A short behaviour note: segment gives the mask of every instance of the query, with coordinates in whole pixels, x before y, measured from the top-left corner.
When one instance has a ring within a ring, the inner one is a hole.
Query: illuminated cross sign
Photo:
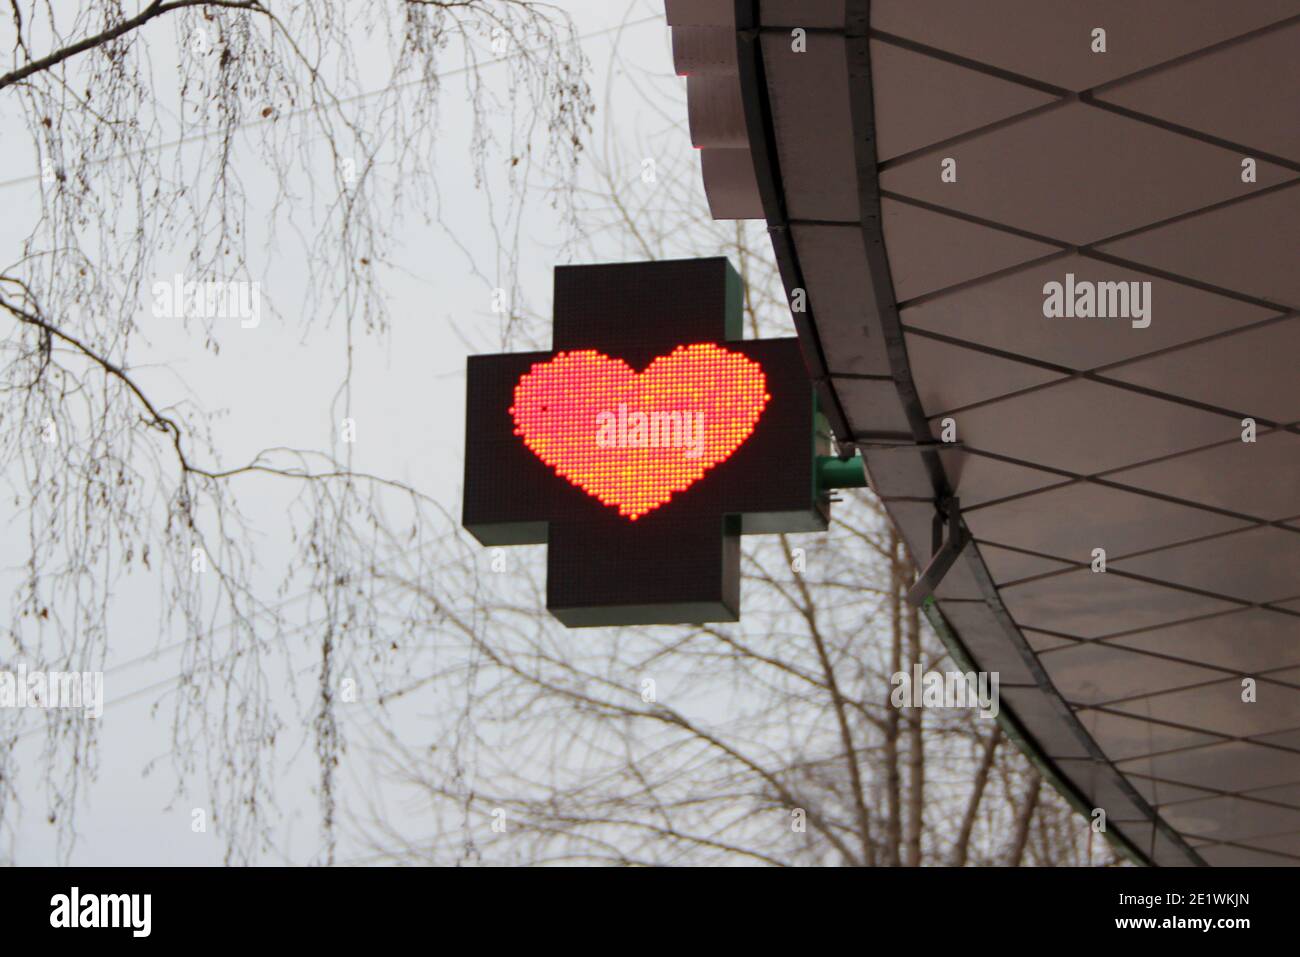
[[[795,338],[743,341],[741,282],[726,259],[713,259],[564,267],[555,269],[553,352],[474,356],[468,362],[466,466],[462,523],[485,546],[548,543],[547,608],[566,626],[654,624],[736,620],[739,615],[739,534],[824,530],[828,508],[816,489],[814,457],[821,450],[813,391]]]

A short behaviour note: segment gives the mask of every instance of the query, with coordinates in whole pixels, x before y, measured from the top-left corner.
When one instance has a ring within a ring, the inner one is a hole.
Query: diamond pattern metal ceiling
[[[841,442],[863,444],[871,480],[921,565],[929,558],[929,498],[955,493],[974,543],[936,592],[945,620],[977,665],[1007,670],[1002,699],[1068,788],[1111,813],[1129,843],[1154,864],[1300,865],[1300,219],[1300,0],[987,0],[811,0],[801,3],[716,4],[713,19],[738,31],[737,76],[755,174],[748,202],[767,218],[787,289],[804,288],[811,306],[801,328]],[[1068,281],[1149,284],[1150,320],[1044,317],[1045,283]],[[960,447],[908,453],[908,441],[938,441],[945,418],[955,422]],[[805,53],[791,51],[790,29],[811,26]],[[902,450],[877,454],[870,445],[894,437]],[[1095,548],[1106,549],[1106,571],[1092,569]],[[1096,28],[1105,28],[1106,52],[1093,49]]]

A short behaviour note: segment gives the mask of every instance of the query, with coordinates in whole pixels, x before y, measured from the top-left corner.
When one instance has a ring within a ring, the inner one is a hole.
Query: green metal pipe
[[[862,457],[856,455],[852,458],[843,460],[833,456],[817,456],[816,467],[819,489],[823,491],[831,489],[867,487],[868,484]]]

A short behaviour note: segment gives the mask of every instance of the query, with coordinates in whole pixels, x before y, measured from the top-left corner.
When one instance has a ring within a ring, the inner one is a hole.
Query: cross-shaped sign
[[[561,267],[555,269],[553,351],[470,357],[468,361],[466,463],[462,522],[485,546],[548,543],[547,608],[566,626],[693,623],[739,619],[739,534],[825,530],[829,508],[816,486],[815,456],[826,448],[812,388],[796,338],[743,341],[741,281],[725,258]]]

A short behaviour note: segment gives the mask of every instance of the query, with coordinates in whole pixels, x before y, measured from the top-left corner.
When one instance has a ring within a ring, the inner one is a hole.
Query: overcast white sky
[[[437,174],[446,220],[457,226],[456,242],[441,229],[408,219],[397,236],[400,267],[385,274],[385,286],[394,320],[390,335],[361,343],[354,381],[357,468],[403,480],[459,511],[463,429],[463,370],[470,351],[494,351],[499,322],[490,310],[491,285],[472,276],[461,243],[483,265],[495,262],[495,241],[465,158],[470,120],[457,85],[445,89]],[[191,833],[190,809],[207,806],[201,773],[179,794],[169,755],[172,705],[166,682],[176,675],[178,656],[174,650],[140,661],[141,655],[176,642],[180,634],[160,634],[157,583],[137,574],[113,596],[98,779],[83,797],[73,864],[219,864],[223,845],[214,831]],[[205,408],[228,410],[216,425],[219,444],[233,462],[265,446],[329,447],[330,401],[343,375],[343,327],[305,329],[292,303],[301,299],[308,272],[301,250],[287,242],[265,264],[263,294],[274,299],[286,318],[264,318],[259,327],[225,334],[216,358],[163,319],[148,326],[158,370],[146,374],[150,386],[177,397],[188,389]],[[596,148],[612,123],[612,135],[636,141],[652,133],[657,153],[691,175],[704,203],[689,143],[681,132],[664,133],[665,122],[624,82],[609,83],[609,53],[617,36],[623,55],[640,69],[671,76],[671,54],[660,0],[561,0],[583,35],[598,112],[594,119]],[[308,736],[281,745],[283,764],[276,788],[285,817],[276,842],[291,862],[311,863],[320,852],[314,757]],[[10,263],[36,212],[30,138],[12,107],[0,104],[0,202],[0,251]],[[541,201],[531,208],[524,233],[523,290],[533,306],[546,308],[563,228],[548,205]],[[45,821],[45,782],[34,772],[18,781],[23,807],[13,859],[20,864],[56,864],[56,829]],[[241,484],[241,504],[273,530],[285,506],[272,478]],[[0,566],[11,569],[24,558],[21,522],[0,518]],[[280,569],[291,552],[268,530],[259,555],[267,569]],[[272,187],[265,172],[248,163],[240,171],[253,202]],[[371,786],[360,755],[350,753],[345,788]],[[39,731],[20,743],[20,767],[33,767],[44,737]],[[306,670],[320,654],[309,641],[297,651]],[[679,122],[685,115],[683,82],[679,102],[661,104]],[[467,349],[452,325],[481,339]],[[165,69],[170,52],[160,46],[154,68]],[[150,32],[150,42],[167,43],[165,30]],[[357,850],[345,844],[338,851],[344,862]],[[268,574],[267,599],[279,578]],[[618,248],[603,259],[624,258]],[[24,719],[36,728],[39,715]]]

